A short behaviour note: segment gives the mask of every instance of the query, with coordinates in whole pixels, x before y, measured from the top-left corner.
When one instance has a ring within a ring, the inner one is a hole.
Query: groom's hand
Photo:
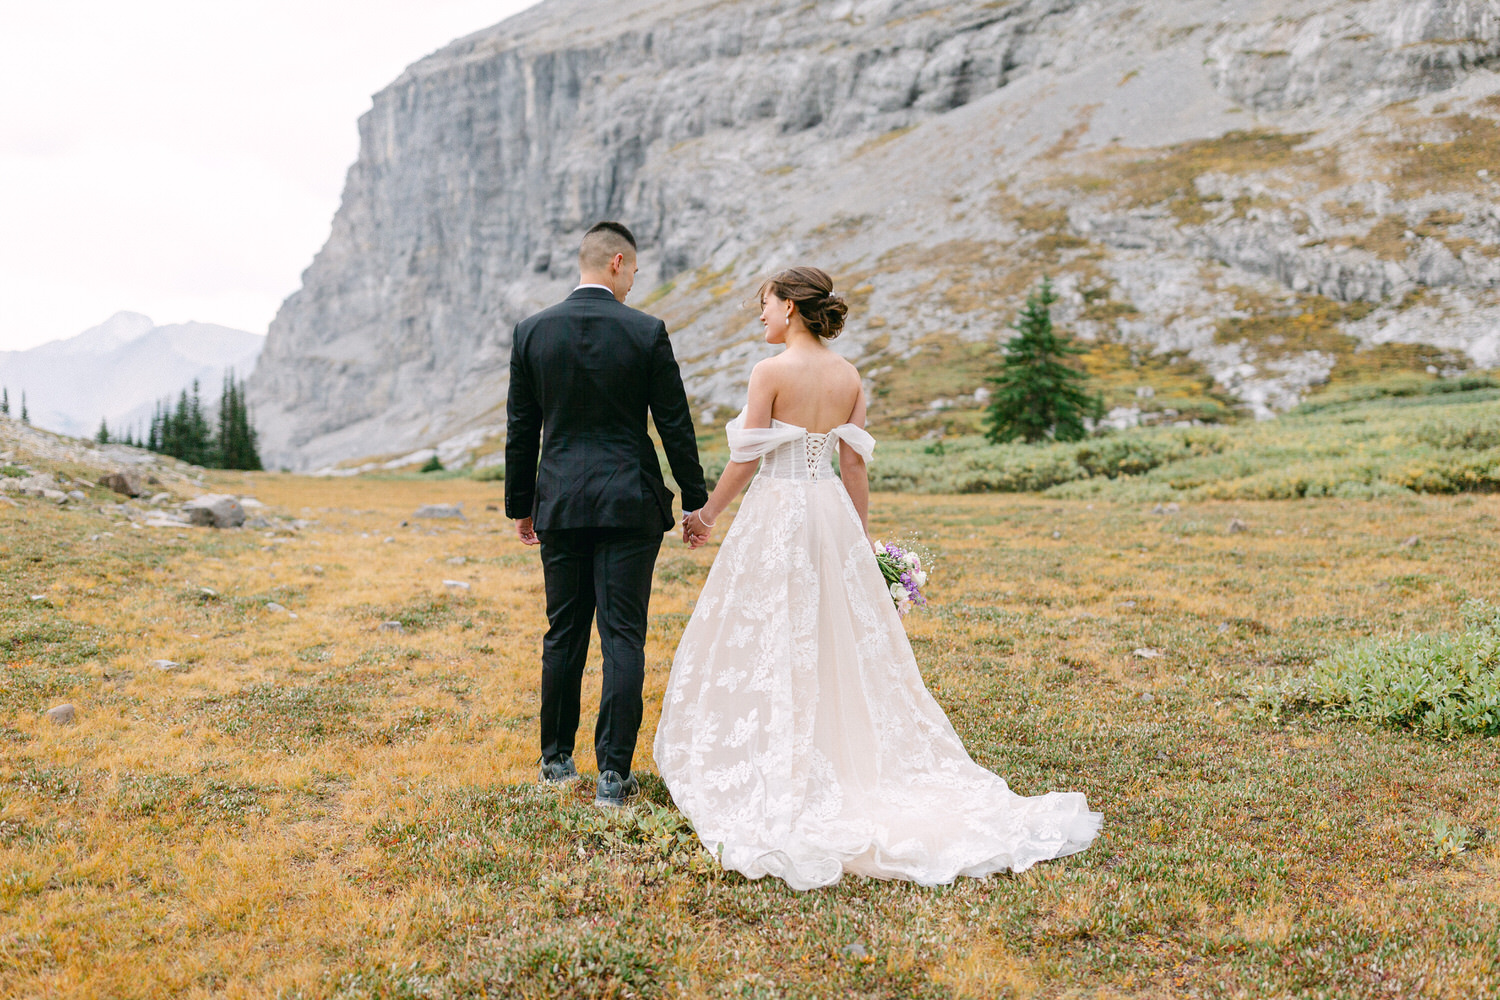
[[[683,521],[683,541],[695,550],[707,541],[711,534],[711,526],[706,523],[699,511],[684,514]]]
[[[517,536],[524,545],[530,546],[539,545],[539,540],[534,529],[532,518],[528,517],[516,521],[516,528]]]

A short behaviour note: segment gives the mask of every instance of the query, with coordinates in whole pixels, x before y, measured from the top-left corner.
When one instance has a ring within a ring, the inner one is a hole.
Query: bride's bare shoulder
[[[842,363],[842,368],[846,375],[858,381],[862,379],[856,366],[851,362],[841,357],[839,359]]]
[[[752,367],[750,377],[753,382],[764,384],[778,380],[785,367],[782,361],[783,355],[772,356],[758,362]]]

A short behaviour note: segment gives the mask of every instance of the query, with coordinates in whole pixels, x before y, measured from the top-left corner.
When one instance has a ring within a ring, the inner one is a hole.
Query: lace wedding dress
[[[821,435],[775,420],[769,429],[745,429],[742,414],[727,427],[733,461],[763,461],[721,546],[675,656],[654,745],[655,762],[676,803],[723,865],[753,878],[774,874],[799,891],[832,884],[845,872],[935,885],[1007,869],[1016,871],[1087,848],[1101,824],[1081,793],[1014,795],[1003,780],[972,761],[942,710],[925,688],[906,635],[849,496],[831,469],[830,454],[840,440],[868,459],[876,442],[864,429],[847,424]]]

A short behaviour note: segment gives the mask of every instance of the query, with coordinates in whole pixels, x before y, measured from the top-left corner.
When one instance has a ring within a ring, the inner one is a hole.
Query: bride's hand
[[[684,514],[683,519],[683,541],[694,549],[705,543],[710,536],[714,525],[704,518],[700,510]]]

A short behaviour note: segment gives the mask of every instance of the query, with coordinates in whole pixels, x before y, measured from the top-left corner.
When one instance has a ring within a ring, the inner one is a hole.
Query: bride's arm
[[[759,463],[759,459],[747,462],[731,462],[727,464],[706,504],[696,513],[698,522],[689,526],[693,534],[705,533],[717,521],[718,517],[743,490],[753,478]],[[772,406],[775,396],[773,381],[769,373],[758,363],[752,371],[748,388],[748,398],[744,416],[744,427],[753,429],[770,427]]]
[[[865,459],[847,443],[839,440],[840,475],[845,488],[859,516],[867,538],[870,533],[868,516],[869,496],[868,469]],[[866,420],[866,406],[862,391],[848,422],[863,428]]]

